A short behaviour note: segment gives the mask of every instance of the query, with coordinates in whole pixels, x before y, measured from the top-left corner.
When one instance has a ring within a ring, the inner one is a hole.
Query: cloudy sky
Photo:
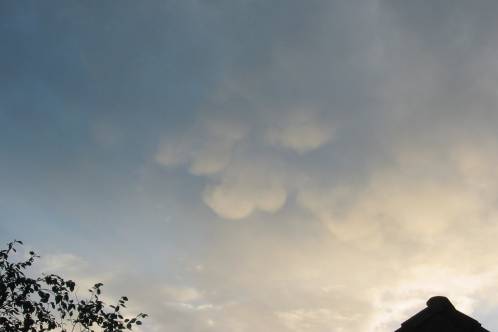
[[[152,332],[377,332],[394,330],[400,323],[423,307],[430,296],[444,294],[461,310],[478,319],[489,330],[498,330],[498,47],[498,2],[490,0],[333,0],[213,0],[81,1],[3,1],[0,7],[0,241],[20,239],[42,255],[41,268],[87,284],[103,280],[109,297],[127,294],[134,309],[151,315],[141,331]]]

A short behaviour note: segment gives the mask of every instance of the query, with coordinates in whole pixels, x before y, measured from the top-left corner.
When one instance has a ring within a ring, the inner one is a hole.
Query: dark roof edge
[[[443,296],[436,296],[430,298],[427,302],[427,307],[413,316],[403,323],[402,323],[400,328],[395,331],[399,332],[407,330],[408,331],[413,329],[420,325],[422,325],[425,321],[438,314],[448,314],[456,316],[467,321],[469,325],[474,326],[472,329],[473,330],[481,332],[490,332],[480,326],[482,325],[476,320],[455,309],[455,308],[447,298]]]

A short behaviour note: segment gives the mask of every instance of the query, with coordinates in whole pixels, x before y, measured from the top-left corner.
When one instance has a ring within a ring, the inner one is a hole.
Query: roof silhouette
[[[482,327],[478,321],[458,311],[455,308],[447,298],[442,296],[431,297],[427,302],[427,307],[403,323],[401,327],[394,332],[490,332]]]

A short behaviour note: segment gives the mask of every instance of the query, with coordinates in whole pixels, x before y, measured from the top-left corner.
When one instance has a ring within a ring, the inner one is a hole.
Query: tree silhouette
[[[28,276],[27,271],[39,257],[35,252],[30,251],[27,259],[19,261],[13,261],[12,254],[16,252],[16,247],[24,243],[16,240],[7,244],[7,249],[0,250],[0,332],[40,332],[57,330],[63,332],[83,331],[88,332],[116,332],[126,330],[132,330],[136,325],[140,325],[147,314],[142,313],[126,319],[121,312],[121,308],[125,308],[128,298],[124,296],[119,299],[115,305],[108,305],[100,299],[103,283],[97,283],[90,289],[87,298],[79,299],[75,293],[76,283],[71,280],[66,280],[55,274],[42,275],[34,278]]]

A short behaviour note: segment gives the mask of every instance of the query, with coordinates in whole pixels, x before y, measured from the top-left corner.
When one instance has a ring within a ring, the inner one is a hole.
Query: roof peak
[[[427,306],[432,309],[437,310],[437,311],[450,309],[455,310],[455,308],[452,304],[447,297],[441,296],[435,296],[430,298],[427,302]]]
[[[443,331],[450,332],[464,331],[485,332],[490,332],[482,327],[478,321],[458,311],[452,304],[446,296],[433,296],[427,302],[427,307],[410,318],[401,324],[401,328],[395,331],[398,332]]]

